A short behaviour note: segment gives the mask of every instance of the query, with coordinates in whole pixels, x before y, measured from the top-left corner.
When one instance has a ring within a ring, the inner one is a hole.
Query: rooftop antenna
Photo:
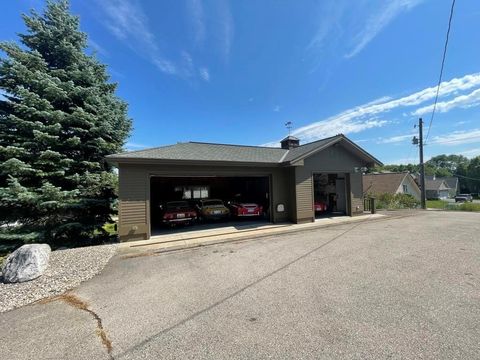
[[[289,121],[285,123],[285,126],[288,130],[289,137],[291,135],[291,131],[293,124],[291,121]]]

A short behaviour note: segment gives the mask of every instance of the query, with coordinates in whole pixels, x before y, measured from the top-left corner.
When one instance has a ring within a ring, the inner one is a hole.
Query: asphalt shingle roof
[[[365,174],[363,177],[363,191],[368,193],[379,194],[387,193],[394,194],[397,190],[405,177],[410,175],[407,173],[381,173],[377,174]]]
[[[174,145],[165,146],[110,155],[106,158],[116,161],[129,160],[167,160],[229,162],[271,164],[277,165],[294,161],[304,156],[317,149],[321,149],[342,139],[347,139],[342,135],[336,135],[336,136],[305,144],[295,148],[288,150],[280,148],[221,144],[194,142],[179,143]]]
[[[288,152],[283,160],[283,161],[287,162],[292,161],[307,154],[315,149],[323,147],[330,143],[337,141],[339,136],[334,136],[336,137],[332,137],[305,144],[290,150]]]
[[[445,181],[446,185],[451,189],[457,189],[458,185],[458,178],[456,177],[436,177],[436,180],[441,180]],[[425,180],[433,180],[433,176],[428,176],[428,174],[425,178],[427,179]]]
[[[441,190],[446,190],[450,189],[447,185],[443,179],[434,179],[436,180],[431,179],[431,180],[426,178],[425,181],[425,189],[428,190],[432,190],[436,191]]]
[[[277,148],[217,144],[193,142],[188,142],[166,146],[117,154],[110,156],[119,159],[153,159],[176,160],[209,161],[225,161],[255,163],[278,163],[289,150]]]

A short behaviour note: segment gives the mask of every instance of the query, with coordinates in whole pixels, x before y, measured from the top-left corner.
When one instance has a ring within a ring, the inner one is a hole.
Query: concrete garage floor
[[[85,283],[73,292],[72,299],[60,299],[15,310],[0,315],[1,340],[0,359],[58,358],[71,359],[157,359],[289,358],[395,359],[479,359],[480,348],[480,214],[452,212],[417,212],[409,216],[357,223],[247,241],[237,242],[157,255],[130,257],[116,256],[102,274]],[[111,343],[111,353],[106,352]]]

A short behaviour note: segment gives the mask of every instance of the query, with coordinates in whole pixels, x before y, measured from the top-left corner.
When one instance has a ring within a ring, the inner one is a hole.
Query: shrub
[[[459,205],[456,205],[452,204],[448,206],[448,210],[468,211],[471,212],[480,212],[480,204],[476,203],[463,203]]]
[[[418,208],[421,203],[412,196],[413,195],[400,193],[396,194],[385,193],[381,194],[372,195],[376,198],[376,205],[377,209],[411,209]]]

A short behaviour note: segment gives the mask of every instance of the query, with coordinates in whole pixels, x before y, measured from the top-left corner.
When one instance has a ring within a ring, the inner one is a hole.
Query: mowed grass
[[[480,204],[478,203],[462,203],[461,205],[455,206],[458,209],[456,210],[467,211],[476,212],[480,212]]]
[[[447,207],[448,203],[447,201],[441,200],[427,200],[426,202],[427,208],[444,209]]]
[[[441,209],[446,210],[461,211],[476,212],[480,212],[480,204],[467,202],[459,204],[455,204],[442,200],[427,200],[427,208]]]

